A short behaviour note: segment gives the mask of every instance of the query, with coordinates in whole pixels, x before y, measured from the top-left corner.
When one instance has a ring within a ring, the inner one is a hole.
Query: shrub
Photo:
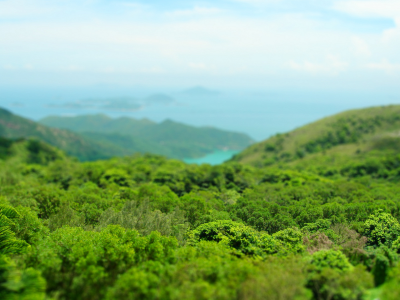
[[[378,248],[374,248],[371,246],[366,248],[366,258],[364,262],[371,272],[374,277],[375,285],[378,286],[385,282],[390,269],[396,265],[399,259],[396,252],[383,245]]]
[[[18,206],[15,210],[17,211],[20,217],[14,220],[14,226],[12,226],[12,230],[16,233],[16,237],[23,240],[29,244],[33,245],[41,239],[45,237],[49,232],[48,228],[44,225],[42,221],[38,218],[36,213],[31,209],[27,207]]]
[[[287,229],[274,233],[272,236],[274,239],[280,242],[280,253],[282,254],[287,253],[285,254],[292,253],[299,253],[303,252],[305,248],[303,244],[303,235],[300,230],[291,228],[287,228]]]
[[[242,224],[227,220],[219,221],[208,223],[201,225],[194,230],[190,232],[188,240],[188,245],[194,245],[200,241],[212,241],[223,244],[237,250],[246,255],[253,255],[258,254],[258,246],[261,242],[259,233],[250,227]]]
[[[389,274],[387,282],[383,285],[382,284],[381,293],[381,299],[388,300],[396,300],[400,299],[400,265],[398,265],[390,271]]]
[[[367,238],[361,235],[354,230],[350,229],[347,225],[343,224],[336,224],[331,228],[337,237],[334,243],[341,248],[339,249],[347,256],[351,263],[355,265],[363,260],[365,256],[365,252],[364,248],[365,248],[367,242]]]
[[[239,293],[239,300],[262,300],[266,299],[271,300],[290,300],[294,299],[301,300],[311,299],[311,293],[305,287],[306,277],[303,271],[304,265],[302,260],[297,257],[295,257],[288,259],[275,259],[256,264],[260,271],[250,275],[248,279],[241,285]]]
[[[148,235],[153,231],[157,231],[166,236],[174,236],[181,242],[183,242],[184,236],[189,226],[188,222],[184,216],[184,212],[178,208],[170,213],[164,213],[158,210],[152,210],[150,203],[146,200],[139,204],[134,201],[127,201],[121,211],[118,212],[111,208],[107,210],[101,215],[97,230],[100,230],[111,224],[115,225],[119,225],[127,229],[134,229],[144,235]]]
[[[278,232],[271,236],[266,233],[262,233],[258,232],[252,228],[243,224],[228,220],[222,220],[201,225],[197,228],[189,233],[188,242],[189,245],[194,245],[200,241],[213,241],[227,246],[238,251],[243,254],[253,256],[264,256],[270,254],[288,255],[290,253],[299,253],[303,251],[304,247],[302,244],[302,235],[300,231],[293,229],[288,229]]]
[[[138,202],[145,201],[149,201],[154,209],[158,209],[164,213],[167,213],[173,211],[180,204],[180,200],[176,194],[167,186],[160,186],[153,184],[145,184],[140,187],[138,193]]]
[[[372,215],[368,218],[364,224],[364,229],[363,234],[367,237],[368,241],[367,244],[371,246],[378,247],[381,245],[385,245],[391,247],[393,242],[400,236],[400,225],[398,221],[393,217],[389,214],[382,211],[378,211],[377,214]]]
[[[365,293],[365,292],[373,286],[372,276],[365,271],[365,267],[361,266],[353,267],[348,261],[345,255],[339,251],[333,250],[323,250],[313,254],[308,270],[308,281],[307,285],[312,291],[315,299],[360,300]]]
[[[0,254],[0,299],[15,300],[45,300],[45,291],[46,283],[38,271],[32,268],[28,268],[24,270],[21,270],[17,268],[15,263],[9,258]]]
[[[341,251],[333,250],[323,250],[317,252],[313,254],[310,264],[312,266],[308,269],[312,273],[319,273],[323,270],[327,268],[336,270],[343,273],[343,272],[350,271],[352,267],[347,258]]]
[[[15,226],[14,220],[20,217],[19,216],[18,212],[13,208],[9,206],[5,205],[0,205],[0,255],[4,254],[17,253],[21,253],[25,249],[26,249],[28,245],[25,241],[17,239],[14,232],[12,231],[11,227]]]
[[[47,281],[48,285],[47,289],[50,295],[56,293],[60,299],[103,299],[108,286],[112,286],[118,276],[131,268],[136,264],[149,260],[168,262],[173,259],[173,254],[177,246],[177,239],[164,237],[155,232],[145,237],[141,237],[137,231],[125,230],[119,226],[111,225],[99,232],[91,232],[78,228],[63,227],[50,234],[46,239],[41,240],[33,250],[26,256],[27,265],[34,266],[40,270]]]

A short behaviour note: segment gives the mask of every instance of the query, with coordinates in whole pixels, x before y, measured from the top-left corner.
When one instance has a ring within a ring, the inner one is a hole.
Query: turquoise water
[[[184,159],[184,162],[191,164],[204,164],[217,165],[222,163],[228,160],[234,156],[236,154],[240,152],[240,151],[231,150],[225,151],[219,150],[221,151],[216,151],[213,153],[203,157],[194,159]]]

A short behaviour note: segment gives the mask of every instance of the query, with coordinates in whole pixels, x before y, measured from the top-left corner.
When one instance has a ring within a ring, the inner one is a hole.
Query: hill
[[[169,157],[178,158],[184,158],[199,157],[213,152],[218,149],[240,150],[245,148],[253,142],[251,138],[245,134],[226,131],[210,127],[196,127],[187,125],[169,120],[160,123],[156,123],[146,119],[139,120],[127,117],[123,117],[114,119],[102,114],[71,117],[63,117],[53,116],[42,119],[40,123],[48,126],[70,130],[82,134],[86,137],[101,141],[105,143],[110,143],[128,149],[135,149],[139,152],[147,152],[165,155]]]
[[[189,164],[157,155],[141,155],[90,162],[80,162],[64,155],[62,151],[37,140],[0,138],[0,249],[1,299],[123,300],[128,299],[202,300],[209,299],[262,300],[309,300],[332,299],[348,300],[399,299],[400,289],[400,161],[398,131],[398,106],[347,112],[306,126],[286,135],[275,137],[262,146],[267,153],[275,151],[275,163],[262,161],[263,169],[233,161],[218,166]],[[112,135],[126,144],[135,142],[123,136]],[[97,141],[112,133],[97,133]],[[19,125],[10,121],[7,128]]]
[[[69,155],[74,156],[81,160],[93,160],[106,158],[118,155],[126,154],[125,150],[116,148],[112,145],[99,143],[93,140],[84,137],[71,131],[48,127],[28,119],[16,115],[4,109],[0,109],[0,137],[11,139],[26,138],[34,138],[47,143],[64,151]]]
[[[14,159],[15,164],[17,160],[20,163],[46,165],[51,162],[58,160],[64,160],[68,158],[62,151],[43,142],[37,140],[31,139],[26,140],[24,139],[9,139],[0,137],[0,160],[5,160],[3,161]]]
[[[398,151],[400,144],[399,134],[400,130],[400,105],[391,105],[390,106],[374,107],[364,109],[347,111],[333,116],[328,117],[304,126],[285,134],[278,134],[264,141],[251,146],[236,156],[232,160],[240,163],[249,164],[260,167],[271,166],[294,166],[298,164],[305,166],[309,165],[316,161],[320,162],[329,157],[328,161],[333,157],[343,157],[343,159],[354,158],[376,151]]]

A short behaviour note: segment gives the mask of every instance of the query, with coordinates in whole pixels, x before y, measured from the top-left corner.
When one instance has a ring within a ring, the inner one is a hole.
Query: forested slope
[[[186,158],[203,156],[219,149],[234,150],[242,150],[250,145],[254,142],[248,135],[240,133],[232,132],[210,127],[196,127],[187,125],[170,120],[166,120],[160,123],[156,123],[145,119],[139,120],[126,117],[122,117],[113,119],[104,115],[84,115],[86,116],[66,117],[53,116],[44,118],[40,122],[45,125],[53,127],[66,129],[81,133],[87,137],[97,139],[100,137],[102,142],[109,142],[127,149],[137,149],[137,152],[146,152],[165,155],[174,158]],[[126,140],[133,140],[135,143],[127,143]],[[114,138],[116,134],[119,138]]]
[[[253,145],[236,156],[233,160],[239,162],[249,164],[256,166],[271,166],[289,162],[297,161],[300,159],[324,155],[328,156],[343,155],[351,157],[375,150],[386,150],[390,149],[394,150],[398,149],[400,134],[400,105],[389,105],[391,106],[374,107],[365,109],[348,111],[320,120],[284,134],[279,134],[265,141]]]
[[[305,155],[301,158],[280,160],[268,167],[253,166],[236,162],[229,162],[219,166],[193,165],[155,155],[142,155],[83,163],[70,158],[51,146],[31,140],[12,141],[2,138],[0,147],[0,299],[163,299],[314,300],[327,299],[350,300],[394,300],[400,297],[400,155],[396,140],[378,140],[378,145],[358,149],[357,142],[345,143]],[[363,135],[367,137],[395,132],[396,120],[390,126]],[[365,145],[373,145],[371,138]]]
[[[0,137],[12,139],[25,138],[33,138],[47,143],[65,151],[69,155],[74,156],[81,160],[92,160],[108,158],[114,156],[119,156],[131,154],[133,152],[128,152],[109,143],[100,143],[92,139],[89,139],[70,131],[45,126],[30,120],[16,115],[4,109],[0,109]]]
[[[25,138],[34,138],[54,146],[77,158],[82,161],[87,161],[132,155],[136,153],[151,153],[179,159],[200,157],[219,149],[243,149],[252,143],[251,138],[246,135],[212,128],[198,128],[170,121],[157,124],[147,120],[137,120],[129,118],[112,119],[103,115],[68,118],[57,117],[47,118],[42,122],[53,126],[50,127],[16,115],[0,107],[0,137],[12,139]]]

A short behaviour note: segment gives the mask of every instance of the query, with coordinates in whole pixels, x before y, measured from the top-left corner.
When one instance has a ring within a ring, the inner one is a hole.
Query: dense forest
[[[0,139],[0,299],[198,299],[345,300],[400,299],[400,153],[398,108],[394,106],[349,112],[320,121],[289,133],[275,136],[246,150],[231,161],[218,166],[188,164],[161,156],[145,154],[87,162],[82,162],[41,141],[33,139]]]

